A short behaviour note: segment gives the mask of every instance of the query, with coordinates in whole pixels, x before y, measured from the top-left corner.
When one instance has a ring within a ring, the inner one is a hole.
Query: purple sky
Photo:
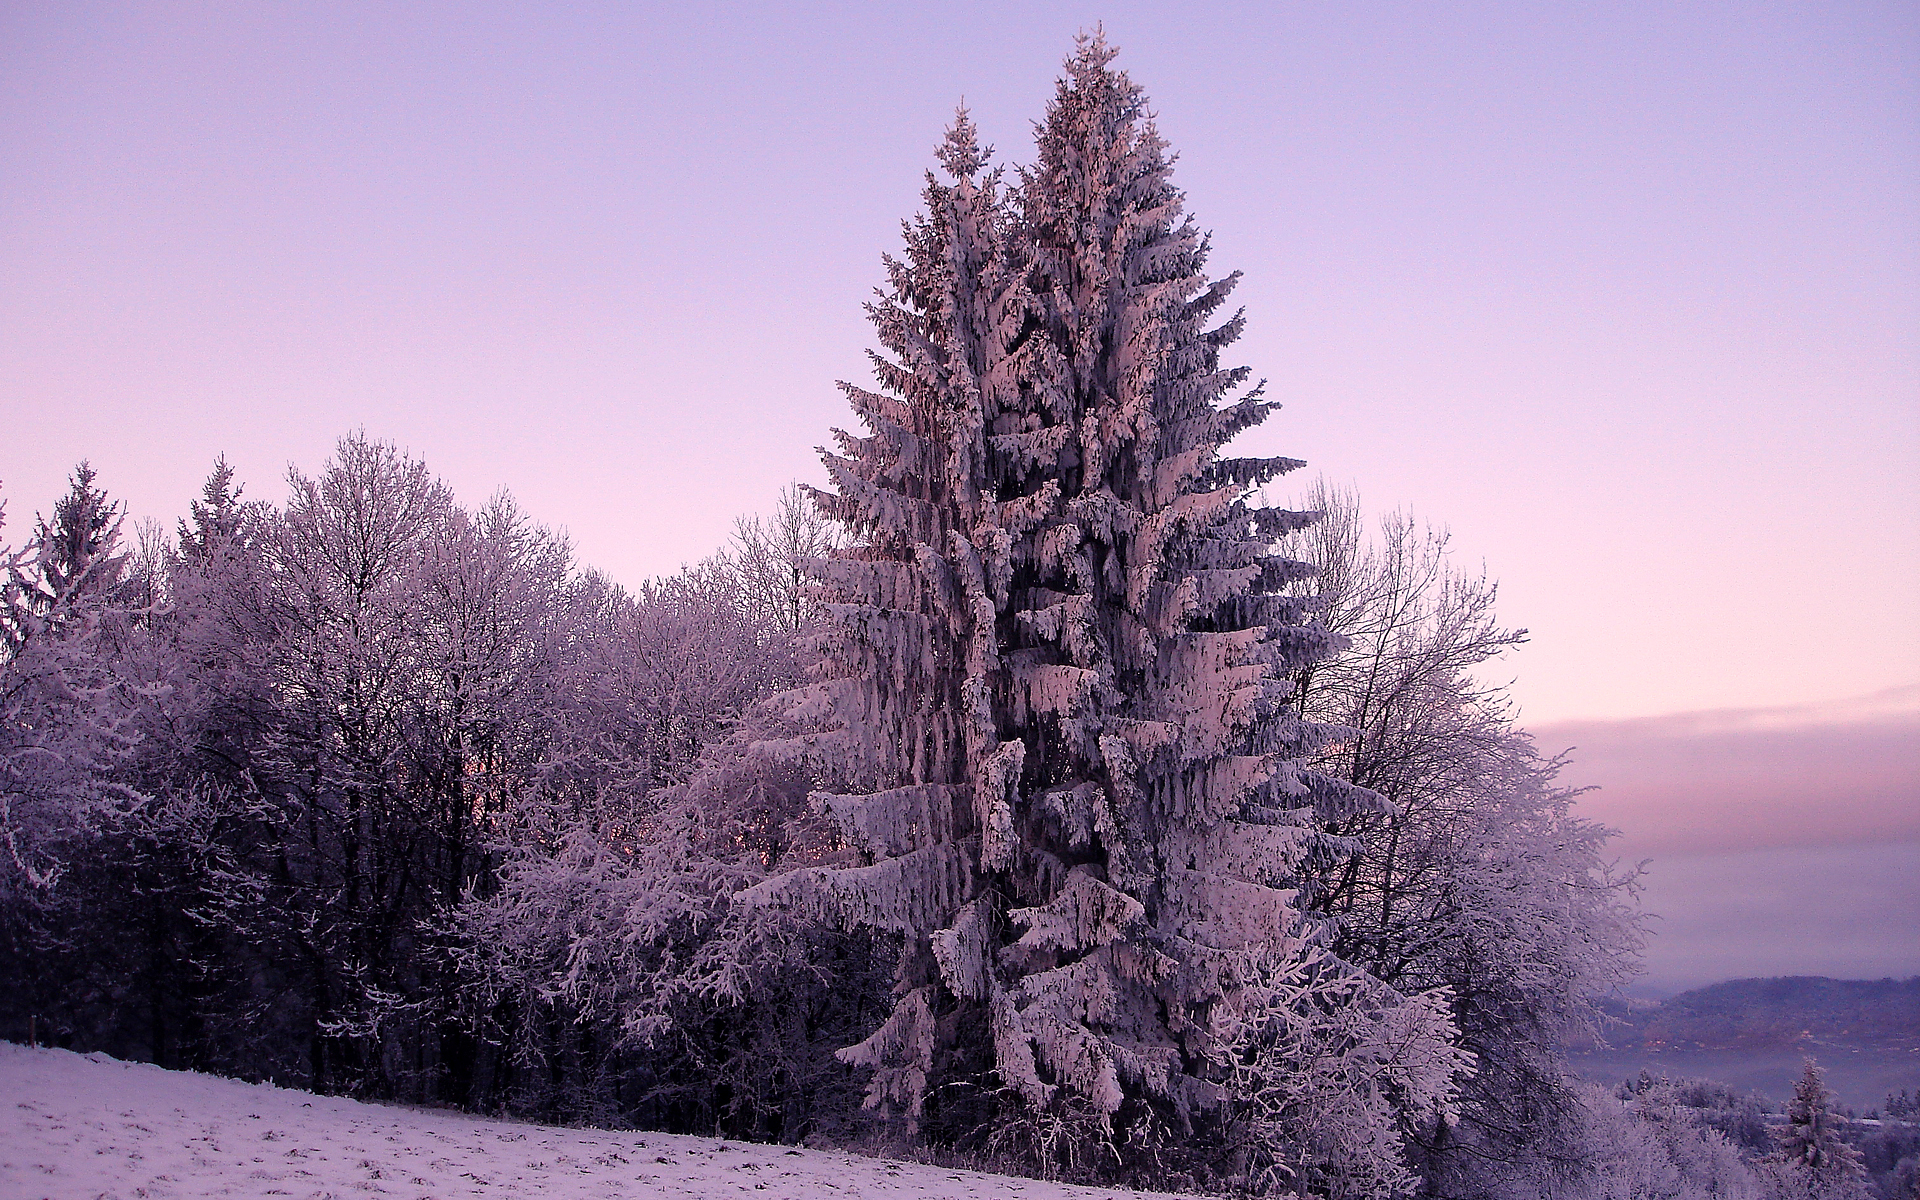
[[[1920,683],[1920,10],[1909,4],[1255,5],[1076,4],[664,6],[26,4],[0,0],[0,471],[15,540],[85,455],[134,513],[171,520],[224,450],[257,496],[278,500],[289,461],[314,470],[339,434],[360,425],[421,455],[471,502],[502,485],[574,538],[583,558],[629,583],[703,556],[790,478],[819,478],[810,448],[847,415],[832,380],[864,376],[861,308],[954,104],[964,96],[1003,158],[1021,162],[1074,31],[1102,19],[1160,113],[1194,211],[1216,234],[1216,268],[1245,270],[1250,332],[1236,350],[1288,405],[1246,448],[1300,456],[1377,508],[1403,505],[1454,528],[1456,548],[1503,580],[1502,615],[1535,635],[1510,665],[1528,722],[1625,721],[1678,712],[1827,704]],[[1718,822],[1666,855],[1762,852],[1713,837]],[[1581,776],[1620,787],[1628,750]],[[1834,802],[1892,812],[1885,798]]]

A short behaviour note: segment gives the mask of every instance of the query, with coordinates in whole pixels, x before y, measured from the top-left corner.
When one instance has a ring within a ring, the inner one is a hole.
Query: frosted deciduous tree
[[[615,588],[593,612],[572,688],[591,735],[591,751],[630,805],[642,804],[653,789],[684,782],[706,744],[723,736],[726,726],[771,692],[790,686],[796,680],[791,637],[778,600],[771,608],[725,561],[711,561],[641,585],[632,595]]]
[[[312,1039],[308,1073],[315,1086],[402,1091],[422,1057],[445,1069],[447,1092],[462,1094],[469,1045],[440,1021],[460,1000],[427,953],[424,922],[458,903],[472,880],[492,873],[487,825],[517,797],[545,783],[561,706],[551,702],[569,647],[568,549],[501,496],[473,514],[460,509],[422,463],[358,435],[343,439],[319,476],[290,475],[291,498],[262,549],[267,636],[253,648],[268,699],[249,774],[267,794],[283,868],[267,882],[283,940],[293,949]]]
[[[1099,37],[1082,39],[1039,132],[1039,160],[1010,192],[963,112],[950,133],[882,299],[868,309],[886,354],[873,356],[879,389],[845,388],[867,433],[841,436],[821,506],[852,530],[852,543],[814,566],[825,602],[816,681],[793,697],[792,716],[822,729],[765,749],[851,788],[815,797],[865,859],[859,867],[791,871],[745,893],[747,902],[809,909],[903,937],[893,1012],[843,1059],[872,1070],[869,1100],[940,1136],[965,1136],[989,1118],[966,1085],[998,1089],[997,1102],[1055,1145],[1149,1154],[1171,1134],[1220,1133],[1249,1112],[1239,1065],[1276,1017],[1326,1024],[1352,1000],[1336,962],[1307,954],[1289,878],[1316,838],[1306,818],[1374,803],[1370,795],[1302,768],[1331,732],[1299,719],[1289,677],[1333,645],[1290,587],[1305,568],[1273,553],[1274,540],[1310,518],[1250,504],[1250,490],[1299,464],[1225,456],[1223,445],[1275,407],[1218,358],[1241,330],[1239,314],[1211,325],[1238,278],[1206,277],[1207,242],[1187,216],[1141,90],[1110,64],[1115,52]],[[1460,1060],[1444,1048],[1445,1018],[1408,1022],[1394,1057],[1408,1111],[1440,1108]],[[1379,989],[1375,1024],[1397,1020],[1407,1000]],[[1392,1150],[1368,1187],[1391,1187]],[[1258,987],[1272,1003],[1249,1014]]]
[[[794,685],[791,631],[717,562],[626,592],[593,573],[574,574],[566,545],[528,520],[505,495],[466,511],[415,460],[361,435],[346,438],[317,478],[295,474],[286,511],[245,499],[227,464],[218,461],[171,547],[154,537],[132,562],[120,550],[116,510],[88,473],[54,512],[50,535],[6,556],[0,752],[0,976],[10,980],[0,1024],[23,1035],[30,1018],[85,1047],[161,1062],[437,1102],[522,1103],[550,1118],[634,1120],[768,1136],[811,1126],[787,1089],[800,1053],[823,1094],[844,1095],[853,1084],[828,1052],[871,1024],[872,988],[845,1005],[825,961],[861,939],[814,928],[760,954],[751,928],[713,930],[704,910],[765,875],[739,828],[793,840],[777,805],[748,801],[737,824],[714,818],[656,856],[654,790],[683,780],[704,749],[767,692]],[[639,900],[679,906],[651,914],[665,947],[617,954]],[[625,1030],[666,1013],[675,1037],[637,1050]],[[749,1018],[729,1007],[750,989]]]
[[[1560,763],[1542,756],[1512,720],[1502,687],[1479,678],[1489,662],[1525,638],[1496,620],[1494,584],[1451,564],[1445,532],[1422,527],[1403,513],[1388,514],[1371,533],[1355,497],[1317,484],[1309,501],[1326,519],[1289,539],[1288,548],[1316,567],[1325,623],[1348,639],[1344,650],[1297,675],[1306,715],[1353,731],[1317,759],[1320,768],[1383,795],[1391,804],[1324,824],[1353,849],[1343,861],[1318,863],[1305,876],[1313,908],[1333,922],[1332,948],[1389,984],[1411,992],[1447,988],[1463,1043],[1479,1064],[1464,1085],[1458,1122],[1437,1123],[1415,1136],[1428,1182],[1448,1194],[1524,1195],[1544,1179],[1581,1175],[1582,1104],[1568,1084],[1562,1044],[1596,1028],[1592,999],[1631,979],[1643,936],[1632,871],[1621,871],[1604,856],[1612,831],[1576,815],[1574,791],[1556,782]]]
[[[563,724],[577,726],[578,754],[544,793],[522,797],[496,831],[506,848],[495,893],[473,895],[458,912],[456,960],[479,1024],[515,1063],[511,1093],[530,1110],[557,1117],[637,1121],[656,1127],[785,1140],[847,1130],[850,1080],[830,1052],[867,1029],[877,997],[872,939],[728,904],[732,894],[765,878],[769,861],[804,859],[799,843],[825,822],[807,812],[805,779],[748,749],[774,731],[754,703],[793,683],[791,638],[726,562],[709,562],[626,593],[590,576],[582,585],[581,654],[571,669]]]
[[[830,1053],[869,1028],[885,994],[883,960],[870,936],[846,934],[775,911],[730,906],[732,894],[765,878],[767,860],[804,861],[812,857],[798,843],[824,822],[807,816],[805,780],[749,748],[766,715],[756,713],[741,730],[710,748],[691,782],[646,796],[613,791],[589,813],[553,823],[507,855],[498,893],[462,908],[460,963],[495,1037],[529,1065],[522,1087],[547,1107],[578,1118],[639,1120],[652,1126],[778,1140],[849,1134],[858,1099],[847,1071]],[[517,819],[532,825],[540,816],[537,806],[524,806]]]
[[[1480,1180],[1451,1180],[1452,1187],[1439,1195],[1562,1200],[1774,1200],[1763,1182],[1725,1135],[1701,1122],[1698,1112],[1680,1102],[1679,1087],[1667,1081],[1647,1081],[1646,1086],[1616,1094],[1593,1084],[1573,1084],[1580,1102],[1573,1112],[1576,1130],[1573,1140],[1560,1142],[1550,1150],[1565,1161],[1535,1160],[1531,1171],[1513,1170]]]
[[[790,636],[798,634],[814,618],[815,605],[809,594],[806,564],[839,546],[841,528],[822,514],[808,490],[796,483],[781,490],[774,514],[739,518],[732,544],[719,562],[733,576],[740,598],[750,609]]]

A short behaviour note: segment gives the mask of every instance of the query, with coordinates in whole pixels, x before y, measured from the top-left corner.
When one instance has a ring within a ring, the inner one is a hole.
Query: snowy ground
[[[1142,1197],[1146,1193],[1071,1186],[816,1151],[663,1134],[560,1129],[434,1111],[364,1103],[66,1052],[0,1043],[0,1197],[4,1200],[131,1200],[138,1197],[251,1197],[352,1198],[387,1195],[414,1200],[475,1196],[540,1196],[559,1200],[746,1195],[811,1200],[906,1197],[1047,1200]]]

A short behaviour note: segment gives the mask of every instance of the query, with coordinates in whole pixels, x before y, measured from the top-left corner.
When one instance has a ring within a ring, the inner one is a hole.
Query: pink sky
[[[1920,975],[1920,693],[1911,685],[1843,703],[1707,711],[1628,719],[1560,722],[1534,728],[1537,743],[1548,752],[1572,751],[1566,781],[1597,787],[1580,801],[1580,812],[1622,831],[1610,850],[1626,863],[1649,862],[1644,906],[1661,917],[1646,955],[1649,984],[1670,990],[1742,975],[1821,974],[1847,978]]]
[[[1825,705],[1920,683],[1920,12],[1909,4],[1255,5],[1074,4],[667,6],[0,4],[0,480],[17,540],[84,456],[135,515],[172,521],[223,450],[256,496],[278,500],[289,461],[313,471],[342,432],[361,426],[422,456],[471,502],[504,485],[541,519],[569,530],[583,558],[629,584],[706,555],[790,478],[820,478],[810,449],[848,415],[833,380],[864,377],[865,300],[955,103],[964,97],[1005,160],[1021,162],[1074,31],[1102,19],[1162,116],[1192,208],[1215,235],[1217,270],[1244,269],[1250,331],[1236,350],[1288,405],[1246,448],[1301,457],[1378,509],[1400,505],[1453,527],[1455,548],[1502,579],[1501,614],[1534,638],[1509,664],[1527,722],[1610,722],[1611,749],[1575,766],[1663,854],[1772,852],[1737,838],[1688,841],[1632,779],[1674,746],[1662,714]],[[1902,801],[1845,798],[1866,832]],[[1724,829],[1725,785],[1697,814]]]
[[[542,519],[569,528],[585,559],[630,582],[703,556],[790,477],[818,477],[810,448],[847,415],[833,379],[862,376],[866,298],[953,104],[964,95],[1005,158],[1020,161],[1074,30],[1102,17],[1163,116],[1193,208],[1216,235],[1218,269],[1244,268],[1251,330],[1238,351],[1287,403],[1253,448],[1295,454],[1380,507],[1403,504],[1454,527],[1458,547],[1504,580],[1503,613],[1536,634],[1514,667],[1530,721],[1832,700],[1920,681],[1920,35],[1911,5],[1224,6],[1199,15],[1162,5],[706,6],[676,18],[654,6],[28,5],[0,6],[0,471],[16,537],[83,455],[136,514],[171,518],[224,450],[257,495],[278,499],[287,462],[314,469],[338,435],[360,425],[421,455],[472,501],[507,485]]]

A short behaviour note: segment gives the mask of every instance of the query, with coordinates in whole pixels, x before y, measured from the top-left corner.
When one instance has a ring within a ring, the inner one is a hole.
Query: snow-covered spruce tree
[[[97,474],[87,461],[81,461],[70,478],[70,489],[55,505],[53,518],[40,520],[35,538],[41,548],[38,565],[44,606],[54,608],[83,592],[107,590],[119,581],[124,569],[124,555],[115,553],[124,516],[120,504],[108,500],[104,491],[94,486]]]
[[[1069,1167],[1074,1153],[1151,1162],[1174,1135],[1190,1166],[1236,1142],[1245,1153],[1219,1173],[1248,1175],[1256,1158],[1297,1159],[1314,1151],[1245,1141],[1255,1087],[1269,1106],[1286,1068],[1275,1045],[1335,1058],[1368,1041],[1357,1031],[1321,1039],[1275,1036],[1274,1025],[1329,1027],[1364,1010],[1369,1028],[1401,1023],[1395,1048],[1374,1055],[1374,1078],[1414,1110],[1441,1104],[1460,1061],[1445,1046],[1445,1017],[1354,978],[1302,939],[1294,895],[1285,885],[1314,838],[1304,815],[1373,802],[1344,785],[1302,769],[1332,731],[1301,722],[1289,703],[1288,674],[1327,653],[1330,635],[1310,620],[1312,601],[1286,595],[1302,568],[1271,553],[1275,538],[1311,518],[1249,504],[1250,490],[1298,464],[1222,456],[1222,445],[1274,409],[1219,352],[1239,335],[1239,315],[1208,328],[1238,277],[1209,281],[1206,241],[1184,214],[1144,98],[1100,37],[1082,39],[1039,132],[1039,161],[1009,194],[963,112],[939,154],[948,181],[930,177],[888,293],[869,310],[888,356],[874,355],[880,391],[845,388],[867,431],[824,457],[837,488],[819,502],[855,532],[852,545],[815,565],[826,601],[815,682],[794,695],[793,716],[821,731],[765,748],[843,781],[858,794],[818,795],[869,865],[792,870],[742,894],[751,903],[806,909],[899,933],[905,948],[887,1020],[841,1057],[872,1070],[869,1103],[942,1140],[976,1135],[989,1122],[1031,1130],[1027,1152]],[[1385,1157],[1345,1194],[1374,1194],[1405,1180],[1389,1138],[1317,1138],[1321,1148],[1362,1144]],[[1393,1124],[1380,1102],[1356,1104],[1358,1124]],[[1266,1179],[1293,1175],[1299,1161],[1270,1163]]]
[[[51,519],[40,519],[32,544],[18,553],[0,549],[0,904],[22,887],[30,891],[50,889],[64,869],[64,855],[137,795],[116,778],[116,768],[128,758],[140,737],[133,716],[138,694],[115,670],[114,639],[131,618],[118,592],[127,564],[119,545],[122,513],[94,484],[95,474],[85,461],[76,470]]]
[[[1836,1111],[1821,1068],[1809,1057],[1786,1110],[1787,1123],[1775,1131],[1778,1149],[1765,1165],[1766,1180],[1776,1196],[1784,1200],[1864,1200],[1873,1194],[1861,1153],[1844,1137],[1844,1121]]]

